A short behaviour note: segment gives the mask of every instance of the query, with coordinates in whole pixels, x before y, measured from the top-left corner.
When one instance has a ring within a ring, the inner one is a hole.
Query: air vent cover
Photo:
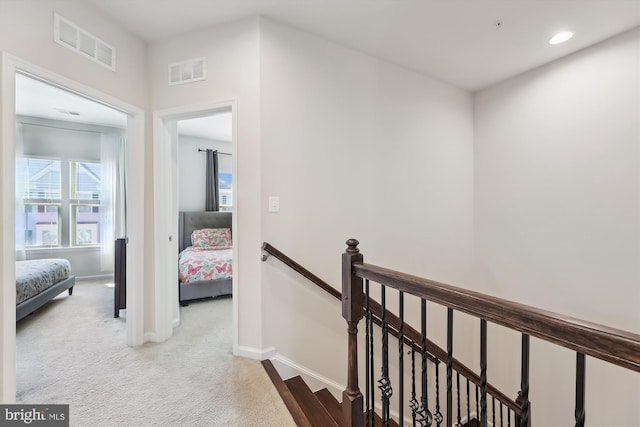
[[[201,57],[180,62],[169,64],[169,70],[168,77],[170,86],[175,85],[199,81],[206,80],[206,65],[205,58]]]
[[[59,44],[66,47],[87,58],[114,71],[116,67],[116,50],[111,46],[92,34],[86,31],[60,15],[54,13],[54,40]]]

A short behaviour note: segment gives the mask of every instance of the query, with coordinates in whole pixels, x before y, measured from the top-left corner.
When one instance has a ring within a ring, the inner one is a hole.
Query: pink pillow
[[[222,249],[228,249],[232,247],[232,241],[231,230],[228,228],[220,228],[216,229],[206,229],[194,230],[191,235],[191,240],[193,248]]]

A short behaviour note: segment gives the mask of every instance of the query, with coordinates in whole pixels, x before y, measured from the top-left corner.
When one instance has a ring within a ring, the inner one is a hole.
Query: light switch
[[[279,212],[280,208],[279,207],[279,197],[275,196],[270,196],[269,199],[268,211],[271,212]]]

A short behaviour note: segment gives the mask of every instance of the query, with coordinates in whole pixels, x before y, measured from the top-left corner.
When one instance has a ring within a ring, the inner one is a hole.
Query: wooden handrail
[[[370,280],[413,295],[517,331],[640,373],[640,335],[633,333],[570,317],[522,304],[437,282],[370,264],[353,264],[353,274],[361,278]]]
[[[336,289],[282,252],[265,241],[262,247],[263,250],[294,270],[307,279],[339,300],[342,300],[342,293]],[[421,351],[421,333],[409,325],[405,323],[404,328],[404,342],[415,351]],[[521,410],[520,405],[496,388],[490,384],[487,384],[488,393],[517,413]],[[466,378],[476,385],[480,386],[480,376],[458,360],[453,358],[452,366],[454,370],[458,372]],[[432,341],[427,338],[427,345],[428,357],[433,363],[437,360],[444,361],[447,359],[447,352]],[[397,338],[399,337],[399,318],[388,309],[386,315],[390,333]],[[376,325],[381,326],[382,309],[380,303],[370,298],[369,301],[373,320]]]
[[[262,249],[267,253],[273,256],[283,263],[291,268],[307,279],[339,300],[342,299],[341,292],[337,290],[304,267],[277,249],[268,243],[264,241]]]

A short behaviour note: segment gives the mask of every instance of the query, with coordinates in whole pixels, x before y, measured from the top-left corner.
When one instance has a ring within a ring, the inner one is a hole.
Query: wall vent
[[[115,48],[58,14],[54,12],[54,40],[59,44],[68,48],[93,61],[114,71],[116,68],[116,52]]]
[[[199,81],[206,80],[206,65],[205,58],[201,57],[180,62],[169,64],[168,70],[169,86],[188,83]]]

